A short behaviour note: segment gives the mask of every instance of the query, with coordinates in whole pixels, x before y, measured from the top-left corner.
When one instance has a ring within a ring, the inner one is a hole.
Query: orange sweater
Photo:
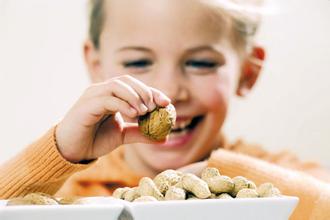
[[[55,138],[55,128],[51,128],[46,134],[15,157],[0,167],[0,198],[4,199],[38,191],[58,195],[77,195],[81,196],[104,195],[110,195],[116,187],[137,185],[140,176],[133,172],[125,162],[123,146],[119,148],[110,154],[99,159],[94,163],[86,165],[70,163],[63,158],[57,149]],[[257,184],[264,182],[272,182],[286,195],[291,195],[300,197],[300,202],[291,219],[297,220],[310,219],[326,220],[330,218],[330,172],[313,163],[302,163],[294,156],[286,152],[275,154],[270,154],[259,147],[254,145],[248,145],[240,141],[230,145],[224,141],[221,144],[222,148],[214,151],[208,161],[209,166],[217,167],[223,175],[232,176],[242,175],[252,180]]]

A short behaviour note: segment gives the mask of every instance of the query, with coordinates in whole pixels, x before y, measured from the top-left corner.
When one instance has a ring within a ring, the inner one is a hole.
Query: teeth
[[[173,129],[183,129],[189,125],[191,123],[192,119],[191,119],[184,121],[176,122]]]
[[[185,122],[180,122],[178,125],[180,129],[184,129],[186,124]]]

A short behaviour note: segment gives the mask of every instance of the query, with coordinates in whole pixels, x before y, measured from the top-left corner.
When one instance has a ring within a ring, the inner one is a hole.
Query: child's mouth
[[[163,144],[160,145],[161,147],[166,148],[174,148],[176,149],[184,147],[192,138],[196,127],[203,121],[204,117],[204,115],[200,115],[192,118],[180,117],[177,118],[177,121],[169,136],[168,140]]]
[[[203,118],[205,116],[200,115],[192,118],[188,120],[181,120],[183,121],[178,120],[175,125],[171,132],[171,133],[176,134],[178,134],[189,131],[189,130],[193,130],[199,123]]]

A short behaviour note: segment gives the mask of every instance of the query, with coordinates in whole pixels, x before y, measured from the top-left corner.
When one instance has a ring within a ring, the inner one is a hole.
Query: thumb
[[[167,141],[165,140],[167,139],[160,141],[156,141],[149,138],[143,135],[143,134],[139,129],[138,125],[135,123],[126,123],[123,129],[122,135],[123,139],[123,144],[141,143],[150,144],[161,144]]]

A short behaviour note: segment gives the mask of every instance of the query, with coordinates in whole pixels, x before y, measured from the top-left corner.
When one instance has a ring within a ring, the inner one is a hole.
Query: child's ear
[[[100,57],[98,49],[96,49],[94,45],[90,40],[86,40],[84,44],[84,57],[87,68],[91,79],[93,83],[101,82],[103,81],[102,70],[101,72],[100,61]]]
[[[237,95],[243,97],[247,95],[251,90],[255,84],[260,74],[265,58],[265,52],[264,48],[254,46],[256,47],[253,47],[252,51],[245,59],[242,66],[241,73],[239,80],[238,86],[236,92]]]

